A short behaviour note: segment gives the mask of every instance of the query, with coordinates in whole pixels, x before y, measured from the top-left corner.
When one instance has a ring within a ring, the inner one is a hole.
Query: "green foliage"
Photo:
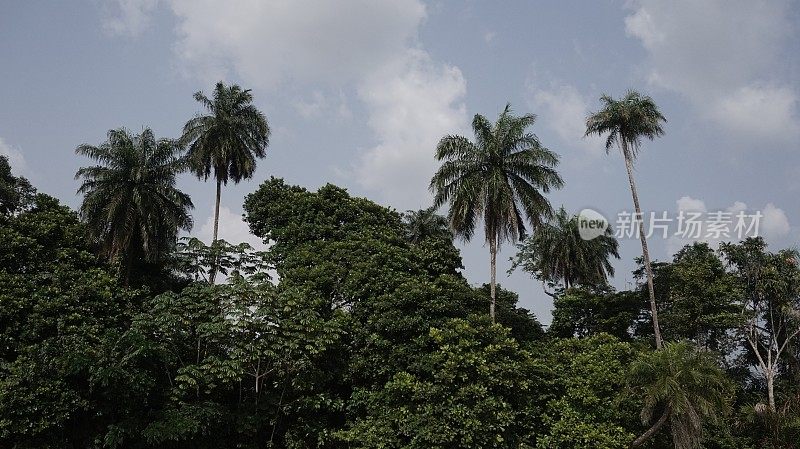
[[[644,404],[640,415],[644,425],[648,425],[653,421],[655,416],[665,417],[668,423],[673,444],[676,449],[688,449],[701,447],[706,423],[720,424],[724,416],[730,413],[730,402],[732,398],[733,386],[730,380],[720,368],[714,356],[706,350],[697,348],[685,341],[673,343],[666,343],[663,349],[643,354],[630,368],[631,385],[642,395]]]
[[[287,185],[280,179],[271,179],[245,200],[246,219],[255,234],[271,242],[269,257],[274,264],[283,286],[303,286],[327,299],[332,310],[346,308],[354,323],[350,333],[353,343],[352,375],[360,382],[381,384],[414,361],[421,349],[418,337],[426,334],[431,326],[440,326],[447,320],[483,311],[483,294],[472,289],[457,271],[462,262],[450,239],[437,234],[422,237],[415,243],[407,238],[408,229],[400,215],[365,199],[350,197],[345,190],[328,184],[315,192]],[[526,310],[521,316],[509,297],[508,322],[516,320],[514,327],[522,333],[535,333],[539,324],[531,320]]]
[[[642,303],[638,294],[626,291],[614,292],[607,288],[595,289],[578,288],[580,289],[570,289],[557,296],[554,301],[553,317],[548,332],[553,335],[561,338],[578,337],[586,337],[602,333],[606,333],[622,340],[630,340],[629,332],[635,320],[639,315]]]
[[[735,277],[744,319],[738,335],[746,342],[740,362],[745,370],[757,372],[754,398],[758,403],[745,405],[754,410],[760,430],[759,443],[767,447],[790,447],[797,444],[798,422],[791,417],[791,411],[796,409],[796,387],[799,378],[797,344],[800,334],[800,256],[796,250],[782,250],[775,253],[767,251],[767,246],[762,238],[749,238],[737,244],[722,244],[721,249]]]
[[[109,265],[99,258],[76,214],[44,194],[0,218],[0,411],[0,447],[21,448],[373,448],[626,448],[643,429],[638,414],[655,430],[636,446],[725,448],[763,447],[790,448],[797,443],[797,350],[788,334],[797,304],[798,271],[794,252],[767,253],[762,240],[724,246],[728,267],[705,245],[686,246],[670,263],[656,264],[656,285],[668,337],[686,336],[723,352],[731,377],[721,371],[714,356],[687,343],[669,343],[662,352],[642,351],[629,333],[644,321],[642,291],[615,292],[605,285],[557,290],[553,323],[546,335],[533,314],[517,305],[516,293],[486,284],[473,288],[459,272],[462,260],[441,218],[429,210],[403,215],[328,184],[314,192],[272,178],[246,199],[245,210],[252,230],[271,245],[264,253],[220,240],[208,247],[196,239],[184,239],[169,256],[158,261],[148,274],[166,287],[133,291],[119,285]],[[749,302],[760,306],[745,318],[778,316],[775,338],[784,348],[776,360],[775,411],[764,405],[765,380],[757,374],[757,355],[732,339],[734,307]],[[498,325],[482,316],[494,289]],[[225,285],[208,283],[211,271],[228,275]],[[270,283],[265,271],[275,269],[279,283]],[[738,415],[725,420],[734,398]]]
[[[763,406],[765,404],[745,407],[745,422],[750,425],[748,429],[759,443],[761,448],[778,449],[794,449],[800,446],[800,387],[796,384],[782,385],[777,402],[780,404],[774,412]]]
[[[8,157],[4,155],[0,155],[0,217],[16,213],[28,207],[31,203],[35,194],[35,190],[26,178],[14,176],[11,171]]]
[[[541,346],[541,363],[549,368],[551,380],[548,390],[551,397],[541,418],[545,428],[537,443],[538,448],[570,448],[601,449],[627,448],[634,437],[630,430],[635,414],[635,402],[625,391],[628,365],[635,359],[636,354],[632,346],[606,334],[599,334],[590,338],[558,340],[548,347]]]
[[[473,318],[469,320],[453,319],[440,328],[432,328],[426,339],[427,350],[423,354],[419,365],[410,370],[397,373],[381,389],[355,395],[352,407],[364,408],[366,417],[355,420],[348,429],[337,434],[349,447],[378,448],[517,448],[529,443],[533,439],[532,419],[537,413],[537,389],[543,368],[535,363],[531,355],[510,338],[507,330],[498,325],[492,325],[485,319]]]
[[[562,206],[551,220],[535,228],[534,233],[518,246],[518,252],[512,270],[519,266],[540,281],[553,285],[560,284],[568,289],[575,286],[602,286],[607,284],[609,277],[614,275],[614,270],[609,259],[613,257],[619,260],[618,243],[614,237],[611,228],[607,228],[604,234],[588,241],[581,237],[579,231],[578,216],[569,216]]]
[[[690,339],[700,345],[716,350],[722,349],[721,345],[733,343],[726,340],[729,334],[741,325],[741,309],[738,304],[735,278],[725,271],[723,263],[707,243],[695,243],[686,246],[675,255],[672,263],[657,271],[657,278],[665,277],[669,279],[658,279],[657,285],[663,285],[667,288],[664,301],[660,302],[664,333],[666,337],[673,340]]]
[[[524,344],[541,340],[545,335],[543,327],[536,317],[531,311],[517,306],[518,300],[518,294],[504,289],[498,284],[496,293],[497,299],[497,321],[510,329],[511,335],[519,342]],[[490,297],[490,284],[484,284],[474,290],[482,298],[478,300],[484,305]]]
[[[90,236],[100,244],[101,253],[110,261],[120,263],[120,276],[125,284],[129,283],[134,268],[143,264],[161,261],[172,251],[179,230],[191,230],[192,220],[188,212],[193,206],[190,197],[175,187],[176,175],[182,168],[183,163],[178,157],[181,150],[175,141],[168,139],[157,140],[150,129],[145,129],[140,135],[134,135],[124,129],[108,131],[108,141],[98,146],[85,144],[78,147],[75,152],[97,161],[99,165],[80,168],[76,174],[76,179],[83,179],[77,193],[85,195],[80,210],[81,217],[85,222]]]
[[[401,216],[406,240],[411,244],[412,251],[420,258],[421,262],[430,273],[448,273],[455,269],[463,269],[459,252],[453,245],[453,235],[446,218],[435,213],[435,207],[416,211],[408,211]]]
[[[427,239],[431,239],[452,240],[453,236],[446,218],[435,213],[436,211],[434,207],[415,211],[408,211],[402,216],[406,237],[411,243],[419,243]]]
[[[0,447],[63,447],[69,445],[86,447],[91,444],[94,431],[105,423],[107,411],[113,406],[102,388],[97,388],[90,380],[101,361],[99,348],[126,327],[131,294],[117,286],[112,276],[100,265],[83,238],[84,230],[76,215],[50,197],[38,194],[31,208],[0,224],[0,237],[4,242],[0,250]]]
[[[180,293],[165,293],[154,298],[146,304],[145,311],[134,318],[130,331],[115,345],[121,369],[131,372],[143,372],[150,379],[160,379],[159,388],[148,390],[147,402],[162,404],[159,408],[143,416],[141,407],[133,407],[112,427],[106,437],[122,443],[142,437],[146,443],[159,446],[171,441],[180,442],[179,447],[259,447],[266,434],[273,443],[283,446],[287,431],[301,419],[298,412],[314,406],[326,394],[318,388],[327,375],[324,370],[325,359],[339,344],[341,329],[340,320],[322,318],[319,299],[299,290],[278,291],[269,283],[255,284],[239,278],[231,284],[215,286],[200,283],[189,286]]]
[[[212,271],[231,277],[247,277],[262,280],[269,280],[270,276],[267,271],[270,267],[266,260],[266,253],[262,251],[256,251],[247,243],[231,244],[222,239],[215,240],[210,246],[204,244],[201,240],[191,237],[182,237],[177,244],[175,256],[177,270],[195,281],[209,281]]]
[[[314,193],[295,186],[289,186],[279,179],[272,178],[245,199],[246,218],[254,234],[272,243],[269,252],[269,260],[274,264],[282,283],[307,286],[329,300],[332,307],[354,307],[362,300],[378,297],[395,292],[400,285],[413,279],[433,281],[444,275],[461,278],[456,269],[461,267],[460,257],[450,241],[428,237],[415,244],[406,239],[404,227],[399,214],[365,199],[350,197],[345,190],[328,184]]]
[[[461,260],[449,237],[440,232],[422,233],[411,239],[407,222],[394,212],[363,199],[350,197],[343,189],[328,185],[314,192],[284,184],[282,180],[272,179],[247,198],[245,205],[248,222],[255,233],[272,243],[269,253],[281,280],[281,286],[301,286],[324,297],[332,311],[346,310],[349,347],[346,371],[340,381],[343,396],[350,404],[347,415],[348,422],[371,427],[389,425],[384,414],[396,409],[394,388],[429,388],[417,385],[421,378],[408,379],[430,371],[432,345],[430,328],[442,328],[453,319],[463,319],[471,314],[484,312],[486,291],[472,289],[456,270],[461,266]],[[501,322],[512,326],[514,334],[528,342],[543,334],[540,325],[529,312],[516,308],[516,294],[503,294]],[[463,405],[446,401],[428,413],[443,415],[463,413]],[[338,435],[354,444],[372,445],[356,436],[361,432],[351,428]]]
[[[185,158],[188,168],[200,179],[207,180],[212,174],[216,182],[216,195],[212,246],[215,246],[218,239],[219,215],[222,185],[231,180],[235,183],[253,177],[256,167],[256,158],[265,158],[270,132],[266,117],[253,105],[253,98],[250,90],[246,90],[237,85],[225,86],[223,82],[217,82],[211,99],[200,92],[196,92],[193,97],[207,109],[207,115],[198,115],[188,121],[184,127],[181,142],[188,146],[188,153]],[[214,282],[220,263],[216,260],[209,274],[209,282]]]

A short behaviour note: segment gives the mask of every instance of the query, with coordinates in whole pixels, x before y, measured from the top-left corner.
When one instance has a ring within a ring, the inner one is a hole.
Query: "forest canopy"
[[[494,122],[477,113],[473,121],[474,138],[445,135],[434,152],[441,165],[429,184],[435,203],[426,209],[400,212],[328,183],[314,191],[271,176],[244,199],[244,219],[266,250],[218,238],[221,187],[251,178],[269,143],[267,118],[253,107],[251,91],[218,83],[212,95],[194,95],[206,111],[187,122],[179,139],[157,138],[149,128],[137,134],[123,128],[109,131],[105,143],[79,145],[75,152],[94,161],[76,173],[83,202],[77,212],[36,189],[0,156],[0,418],[0,447],[22,448],[541,448],[796,448],[800,439],[800,257],[795,249],[771,249],[760,236],[713,246],[703,242],[689,243],[667,261],[650,260],[645,234],[633,284],[621,291],[611,285],[619,245],[610,229],[593,239],[581,237],[576,214],[552,206],[546,194],[562,186],[558,154],[546,148],[531,131],[535,115],[516,115],[508,104]],[[622,99],[602,96],[602,109],[587,119],[587,134],[606,135],[608,148],[619,148],[625,161],[635,208],[640,209],[632,168],[643,141],[662,136],[664,119],[651,98],[630,90]],[[553,321],[547,327],[497,280],[497,253],[503,244],[517,249],[514,267],[526,273],[554,299]],[[207,243],[191,235],[193,201],[177,187],[177,176],[185,171],[216,184],[213,239]],[[490,282],[474,284],[465,277],[456,239],[471,241],[480,233],[489,250]]]

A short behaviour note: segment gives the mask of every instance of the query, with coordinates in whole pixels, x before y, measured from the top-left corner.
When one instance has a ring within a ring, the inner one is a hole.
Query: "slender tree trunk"
[[[655,339],[656,346],[657,350],[662,348],[662,339],[658,319],[658,315],[654,291],[653,276],[649,252],[644,227],[643,219],[639,226],[639,235],[642,247],[643,256],[646,274]],[[636,188],[633,173],[633,165],[632,158],[629,152],[628,145],[626,141],[622,139],[622,145],[623,155],[625,162],[637,220],[643,217]]]
[[[496,265],[497,243],[496,236],[492,236],[490,240],[490,267],[491,271],[490,284],[490,294],[491,298],[490,307],[490,315],[493,323],[495,323],[496,295]]]
[[[774,370],[771,366],[768,373],[766,373],[767,386],[768,392],[768,396],[769,408],[772,413],[776,413],[776,405],[774,391]]]
[[[218,239],[219,215],[221,195],[221,180],[217,180],[216,189],[216,197],[215,208],[214,223],[212,244],[212,248],[214,248]],[[209,279],[210,283],[214,284],[217,271],[217,264],[219,259],[216,255],[214,258],[214,264],[211,268]]]
[[[662,428],[669,418],[670,410],[669,406],[667,406],[664,411],[660,418],[647,430],[640,436],[633,441],[629,447],[631,448],[635,448],[639,447],[652,437]]]

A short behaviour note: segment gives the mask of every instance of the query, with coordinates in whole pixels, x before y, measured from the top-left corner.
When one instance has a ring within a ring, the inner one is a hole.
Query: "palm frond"
[[[534,134],[527,130],[535,121],[535,115],[514,116],[509,103],[493,125],[483,115],[475,114],[472,124],[474,141],[462,136],[445,136],[436,147],[436,157],[442,164],[431,180],[429,188],[434,194],[434,207],[450,204],[448,219],[455,234],[466,240],[471,239],[479,222],[482,222],[486,240],[515,241],[527,234],[525,223],[537,225],[552,213],[550,203],[542,194],[562,186],[563,182],[555,169],[558,163],[558,156],[542,146]]]

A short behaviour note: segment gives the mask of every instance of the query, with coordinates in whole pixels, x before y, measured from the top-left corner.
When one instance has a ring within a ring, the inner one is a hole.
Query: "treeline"
[[[494,124],[478,114],[473,121],[474,139],[447,135],[435,151],[442,165],[431,182],[434,207],[402,214],[329,184],[313,192],[272,177],[246,198],[243,209],[251,231],[269,245],[266,252],[217,239],[217,225],[211,244],[177,235],[191,228],[191,199],[175,187],[176,176],[184,171],[217,181],[217,206],[223,184],[253,176],[256,159],[264,156],[270,130],[247,90],[218,84],[212,97],[195,96],[207,112],[187,122],[179,139],[158,139],[150,132],[111,131],[106,143],[78,146],[78,152],[98,162],[77,172],[84,200],[78,213],[36,190],[0,157],[0,413],[0,448],[45,448],[795,448],[800,440],[800,271],[796,250],[770,251],[760,237],[712,248],[703,242],[687,245],[668,262],[650,261],[645,238],[635,287],[618,292],[609,285],[618,246],[610,231],[591,241],[580,238],[577,219],[564,209],[553,210],[545,194],[561,186],[556,153],[544,147],[530,131],[533,115],[515,116],[508,106]],[[644,139],[662,135],[663,118],[650,98],[632,92],[619,101],[603,96],[603,109],[588,119],[586,132],[603,134],[623,152],[637,212],[639,208],[631,167]],[[532,313],[517,306],[517,295],[496,283],[496,256],[501,244],[521,241],[515,265],[543,283],[554,300],[553,323],[545,330]],[[471,239],[481,227],[490,253],[490,282],[475,288],[461,273],[462,261],[453,238]],[[448,206],[447,218],[436,214],[438,206]]]
[[[102,447],[218,448],[223,447],[460,447],[627,448],[649,425],[668,411],[666,423],[642,446],[728,448],[795,447],[800,433],[798,389],[800,351],[793,341],[776,361],[775,410],[770,410],[757,356],[741,336],[742,304],[755,294],[779,307],[783,297],[797,298],[797,263],[767,250],[759,239],[725,247],[727,264],[706,244],[687,245],[671,262],[655,264],[655,284],[668,342],[662,353],[652,351],[649,301],[644,282],[631,291],[578,287],[557,291],[553,324],[546,333],[531,313],[516,306],[516,294],[498,288],[496,325],[486,315],[489,285],[474,289],[459,273],[461,260],[443,220],[423,212],[401,215],[329,184],[314,193],[273,178],[246,198],[246,218],[255,234],[274,243],[262,258],[241,247],[209,256],[203,245],[185,245],[157,272],[171,275],[133,289],[122,287],[114,268],[97,258],[77,214],[45,195],[22,191],[30,203],[0,219],[0,319],[1,327],[0,440],[5,447],[27,448]],[[227,259],[229,282],[215,286],[199,278],[218,257]]]

